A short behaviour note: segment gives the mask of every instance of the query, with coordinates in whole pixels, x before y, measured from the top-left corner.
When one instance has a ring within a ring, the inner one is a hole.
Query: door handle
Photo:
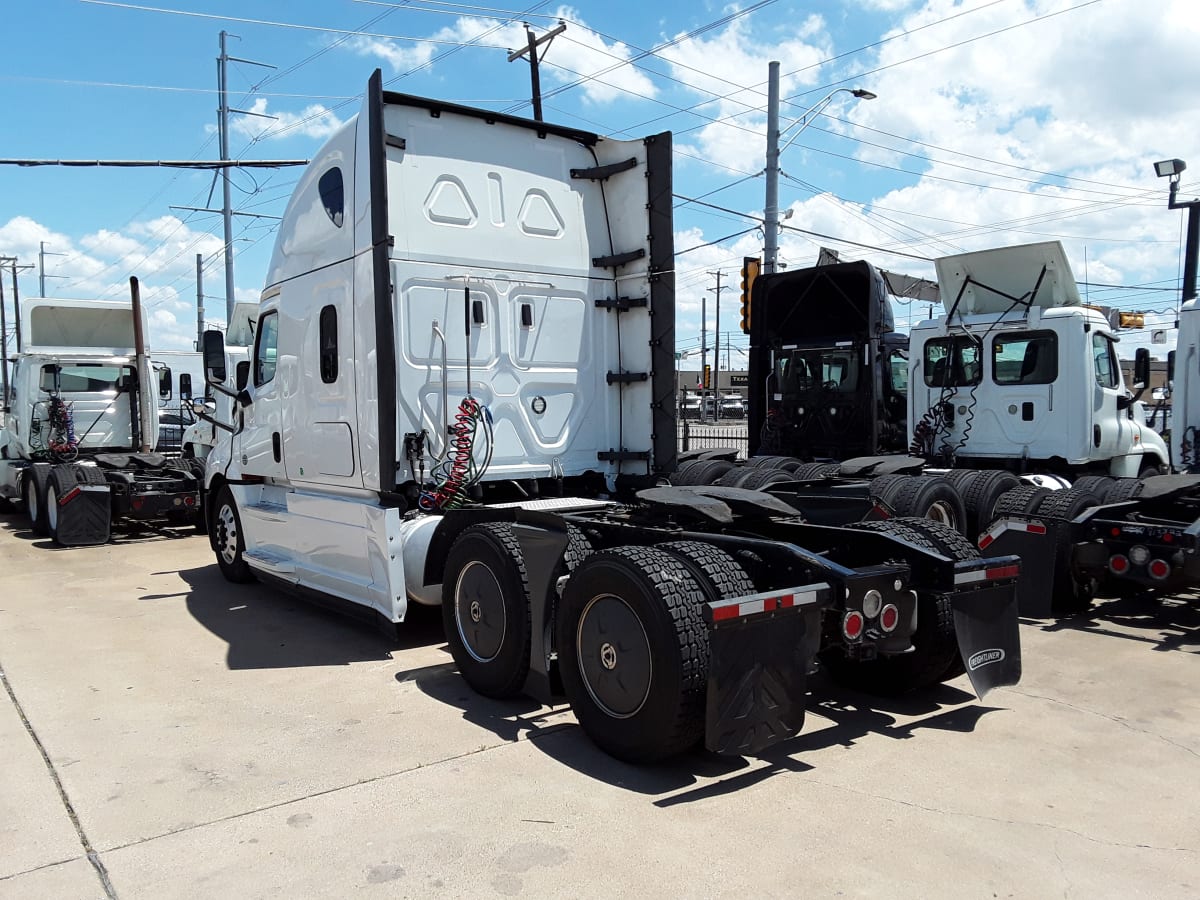
[[[274,461],[277,463],[281,462],[282,455],[281,446],[281,436],[279,432],[272,432],[272,446]]]

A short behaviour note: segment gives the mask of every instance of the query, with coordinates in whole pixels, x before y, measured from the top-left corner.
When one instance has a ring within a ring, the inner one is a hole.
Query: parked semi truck
[[[199,512],[203,471],[193,466],[172,464],[150,450],[158,435],[158,397],[170,394],[172,371],[165,366],[156,373],[151,368],[142,337],[145,325],[129,302],[28,298],[21,300],[22,341],[10,364],[4,360],[5,417],[0,436],[0,497],[23,508],[35,532],[66,546],[104,543],[109,539],[112,520],[189,520]]]
[[[181,441],[181,453],[184,458],[206,460],[217,439],[221,424],[231,422],[234,411],[233,402],[237,392],[246,387],[249,376],[249,359],[258,309],[258,303],[240,301],[234,305],[233,315],[225,330],[225,366],[226,380],[221,383],[222,391],[218,392],[207,386],[203,398],[188,397],[190,408],[197,420],[184,430]]]
[[[1119,337],[1102,312],[1082,305],[1062,248],[1054,242],[957,255],[936,261],[945,316],[914,327],[910,341],[894,334],[884,281],[869,263],[840,264],[760,277],[753,283],[751,349],[750,399],[751,449],[764,454],[741,469],[692,462],[677,481],[718,476],[720,484],[773,480],[775,493],[793,490],[783,482],[803,476],[809,495],[865,490],[893,512],[934,517],[979,540],[989,552],[1016,553],[1042,576],[1023,580],[1021,609],[1027,615],[1077,611],[1098,591],[1119,591],[1138,586],[1169,590],[1196,583],[1188,530],[1196,518],[1195,484],[1189,480],[1137,480],[1167,470],[1166,444],[1146,423],[1139,396],[1149,379],[1149,353],[1136,352],[1134,394],[1124,385],[1115,347]],[[840,449],[890,455],[804,465],[801,459],[838,455]],[[1147,548],[1146,534],[1165,536],[1164,545]],[[1045,484],[1018,482],[1017,473]],[[906,449],[896,437],[912,434]]]
[[[631,761],[661,758],[701,742],[722,753],[756,753],[802,727],[807,676],[819,660],[840,678],[883,693],[919,688],[967,672],[978,692],[1019,679],[1020,653],[1014,598],[1019,560],[982,557],[934,524],[873,522],[852,529],[817,524],[783,501],[757,491],[666,486],[676,461],[673,368],[674,303],[670,134],[619,142],[575,129],[384,91],[378,70],[370,79],[362,112],[329,139],[301,178],[281,225],[258,315],[248,380],[207,461],[211,540],[221,571],[233,582],[259,577],[395,627],[413,604],[441,604],[449,647],[464,679],[481,694],[569,699],[583,728],[604,750]],[[215,390],[227,390],[227,352],[219,332],[205,335],[206,368]]]

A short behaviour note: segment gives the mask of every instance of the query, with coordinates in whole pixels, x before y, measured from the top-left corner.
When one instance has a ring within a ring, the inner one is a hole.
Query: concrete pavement
[[[372,631],[259,585],[235,586],[222,581],[204,538],[150,535],[97,548],[56,549],[0,516],[0,664],[8,693],[0,698],[0,898],[580,896],[792,897],[843,894],[898,897],[1103,896],[1191,897],[1200,892],[1200,700],[1200,606],[1178,602],[1113,601],[1085,620],[1024,625],[1025,680],[978,703],[959,681],[919,698],[880,702],[817,682],[805,732],[765,760],[728,760],[697,753],[658,767],[627,767],[594,750],[565,709],[489,701],[473,695],[453,670],[435,610],[415,617],[396,646]]]

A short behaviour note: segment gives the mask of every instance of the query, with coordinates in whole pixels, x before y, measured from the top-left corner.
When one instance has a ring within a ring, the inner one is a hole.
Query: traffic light
[[[751,326],[751,300],[753,283],[760,273],[761,263],[757,257],[744,257],[742,269],[741,294],[741,329],[746,334],[750,334]]]
[[[1120,312],[1118,317],[1119,327],[1124,328],[1144,328],[1144,314],[1140,312]]]
[[[703,389],[711,389],[711,366],[705,363],[703,373]]]

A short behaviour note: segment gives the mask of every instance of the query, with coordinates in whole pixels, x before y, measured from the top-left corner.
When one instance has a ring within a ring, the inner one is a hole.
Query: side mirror
[[[179,377],[179,394],[181,403],[186,403],[192,400],[192,394],[191,375],[188,373],[182,373]]]
[[[240,391],[244,390],[249,382],[250,362],[247,360],[237,362],[235,375],[236,383],[236,389]]]
[[[173,395],[172,370],[168,367],[163,367],[159,372],[159,376],[158,393],[161,400],[170,400]]]
[[[1118,411],[1123,411],[1131,407],[1135,399],[1127,395],[1120,395],[1116,397],[1116,406]]]
[[[203,358],[206,381],[210,383],[224,383],[228,376],[223,335],[220,331],[210,330],[204,333],[203,340]]]
[[[1135,353],[1134,376],[1134,380],[1133,389],[1143,391],[1149,386],[1150,376],[1150,353],[1147,348],[1142,347],[1137,349]]]

